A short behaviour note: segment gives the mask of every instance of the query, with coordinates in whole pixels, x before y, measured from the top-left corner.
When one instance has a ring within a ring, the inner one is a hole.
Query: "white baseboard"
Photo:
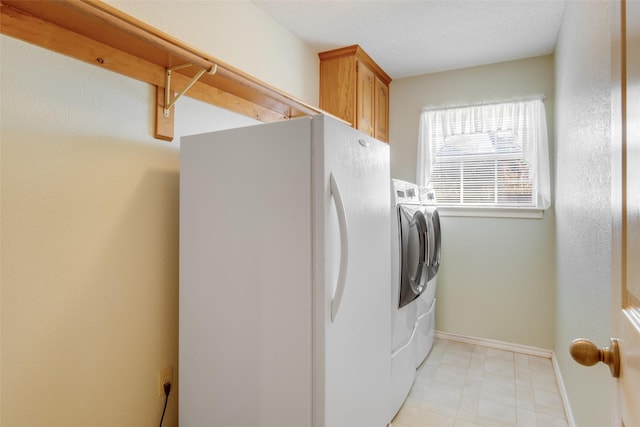
[[[562,399],[564,408],[568,423],[569,427],[576,427],[575,421],[572,412],[570,404],[559,366],[555,353],[552,353],[552,362],[557,381],[558,386],[560,395]]]
[[[439,331],[435,331],[435,337],[475,345],[476,345],[519,353],[534,356],[547,358],[551,359],[556,378],[559,391],[563,404],[569,427],[576,427],[574,418],[571,409],[566,390],[556,357],[554,351],[535,347],[500,341],[455,334]]]
[[[455,334],[439,331],[435,331],[435,336],[439,338],[487,347],[510,351],[523,354],[547,358],[551,359],[552,357],[553,351],[536,347],[522,345],[500,341]]]

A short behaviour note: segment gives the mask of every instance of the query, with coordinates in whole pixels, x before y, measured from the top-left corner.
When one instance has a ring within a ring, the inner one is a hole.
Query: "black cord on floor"
[[[165,400],[159,427],[162,427],[163,420],[164,418],[167,405],[170,392],[171,388],[171,383],[168,382],[164,384]]]

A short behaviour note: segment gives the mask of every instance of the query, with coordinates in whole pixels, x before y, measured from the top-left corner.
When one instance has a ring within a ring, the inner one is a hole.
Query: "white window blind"
[[[420,139],[418,149],[418,184],[435,188],[437,205],[454,207],[493,208],[499,207],[547,209],[550,205],[550,186],[546,119],[543,102],[538,100],[423,111],[420,123]]]

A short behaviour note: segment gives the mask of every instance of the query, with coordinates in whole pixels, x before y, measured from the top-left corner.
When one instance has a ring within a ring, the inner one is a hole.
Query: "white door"
[[[599,349],[589,341],[581,340],[572,344],[571,351],[575,359],[584,365],[592,365],[600,361],[607,363],[615,380],[613,387],[611,427],[640,427],[640,0],[612,2],[611,28],[612,66],[612,181],[612,329],[613,337],[608,348]]]
[[[613,169],[614,194],[613,243],[613,293],[612,316],[613,333],[620,341],[620,357],[621,365],[620,378],[616,381],[612,425],[629,427],[640,426],[640,329],[640,1],[615,2],[612,18],[612,77],[613,121],[612,125],[613,159],[618,160]]]

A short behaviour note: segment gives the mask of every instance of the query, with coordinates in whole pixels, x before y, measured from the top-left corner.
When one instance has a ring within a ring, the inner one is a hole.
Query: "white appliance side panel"
[[[314,311],[314,327],[319,331],[314,342],[314,375],[318,393],[324,397],[324,408],[314,408],[314,427],[383,427],[389,422],[391,377],[390,342],[390,241],[389,146],[328,117],[320,116],[313,118],[314,160],[322,159],[321,165],[314,163],[315,236],[318,256],[314,258]],[[330,173],[334,174],[342,193],[347,216],[349,245],[349,262],[343,299],[335,321],[331,321],[331,303],[335,292],[340,260],[340,237],[335,203],[330,192]],[[316,144],[321,138],[324,144]]]
[[[416,329],[415,362],[415,368],[418,369],[421,364],[425,361],[433,346],[435,335],[435,300],[433,300],[431,306],[427,312],[417,319]]]
[[[180,288],[180,353],[179,414],[181,427],[223,426],[227,427],[310,426],[312,401],[311,306],[311,139],[311,119],[299,119],[290,121],[187,137],[181,143]]]
[[[427,286],[421,295],[416,299],[417,311],[417,316],[419,317],[425,314],[430,310],[436,295],[437,285],[437,281],[438,277],[437,275],[427,282]]]
[[[401,408],[410,392],[416,378],[416,353],[417,331],[414,329],[418,326],[414,323],[408,338],[404,346],[399,348],[395,351],[391,361],[391,407],[390,417],[392,420]]]

